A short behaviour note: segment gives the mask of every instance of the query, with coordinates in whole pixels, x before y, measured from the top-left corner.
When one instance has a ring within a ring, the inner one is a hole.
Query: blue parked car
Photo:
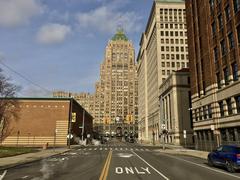
[[[235,145],[223,145],[221,146],[220,146],[215,150],[209,153],[208,156],[208,164],[211,166],[222,166],[226,168],[229,172],[234,172],[239,169],[240,169],[240,147]]]

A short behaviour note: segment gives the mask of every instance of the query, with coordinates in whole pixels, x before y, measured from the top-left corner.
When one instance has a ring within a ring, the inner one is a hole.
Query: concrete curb
[[[11,164],[11,163],[7,165],[0,166],[0,171],[6,170],[12,168],[17,167],[21,165],[27,164],[35,162],[40,161],[46,158],[52,157],[65,153],[73,149],[66,149],[66,150],[61,152],[57,152],[53,154],[45,155],[47,156],[37,157],[27,158],[19,162]],[[13,155],[12,157],[14,157]]]
[[[207,156],[208,152],[203,152],[205,151],[201,152],[197,152],[185,150],[178,151],[174,150],[169,150],[171,151],[167,150],[158,150],[154,152],[166,153],[165,154],[177,155],[181,155],[194,157],[199,158],[206,160],[207,160]]]

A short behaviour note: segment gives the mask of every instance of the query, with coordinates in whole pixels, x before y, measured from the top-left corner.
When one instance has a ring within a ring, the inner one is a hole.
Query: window
[[[214,62],[217,62],[218,60],[218,50],[216,46],[214,49]]]
[[[234,48],[234,42],[233,33],[232,32],[228,35],[229,47],[230,49]]]
[[[230,17],[230,8],[228,4],[227,7],[226,6],[225,11],[226,21],[229,21]]]
[[[212,118],[212,112],[211,105],[209,105],[207,106],[208,110],[208,117],[211,118]]]
[[[214,21],[211,26],[212,26],[212,35],[215,36],[216,32],[216,25],[215,21]]]
[[[162,75],[165,75],[165,70],[162,70]]]
[[[240,24],[237,28],[237,32],[238,40],[238,44],[240,44]]]
[[[225,40],[222,40],[220,44],[221,44],[222,57],[223,56],[226,54],[226,47]]]
[[[220,114],[222,118],[224,115],[223,101],[221,101],[219,102]]]
[[[205,106],[203,108],[203,113],[204,119],[207,119],[207,110]]]
[[[233,0],[234,5],[234,9],[235,13],[239,11],[240,7],[240,0]]]
[[[214,7],[214,0],[209,0],[210,8],[211,13],[213,13]]]
[[[236,81],[238,80],[238,67],[236,62],[232,64],[232,70],[233,76],[233,80]]]
[[[223,28],[223,20],[222,15],[221,13],[218,17],[218,19],[219,29]]]
[[[221,82],[220,73],[217,73],[216,76],[218,87],[219,90],[221,87]]]
[[[228,80],[229,74],[228,68],[225,68],[224,71],[224,75],[225,85],[228,85],[229,83],[229,78]]]
[[[235,97],[236,104],[237,112],[238,113],[240,113],[240,95],[239,95]]]
[[[232,115],[233,112],[232,111],[231,98],[230,98],[226,100],[228,111],[228,115]]]

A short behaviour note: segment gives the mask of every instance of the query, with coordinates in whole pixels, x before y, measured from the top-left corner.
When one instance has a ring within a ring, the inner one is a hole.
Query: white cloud
[[[86,13],[78,13],[77,15],[77,19],[79,23],[80,27],[85,28],[92,29],[96,29],[102,32],[114,33],[115,32],[118,25],[122,25],[125,30],[129,33],[139,32],[142,28],[142,24],[140,23],[141,17],[134,12],[122,12],[117,10],[117,8],[116,3],[113,3],[107,6],[102,6],[95,9]]]
[[[43,6],[36,0],[0,0],[0,26],[5,27],[15,27],[22,24],[29,22],[30,18],[43,12]]]
[[[71,32],[72,31],[70,26],[60,24],[56,24],[52,23],[51,24],[47,24],[41,27],[38,33],[37,34],[37,40],[39,43],[46,44],[52,44],[59,43],[63,42],[66,38]]]

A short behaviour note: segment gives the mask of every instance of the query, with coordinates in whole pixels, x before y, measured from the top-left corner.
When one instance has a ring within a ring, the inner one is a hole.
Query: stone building
[[[149,143],[152,139],[152,134],[156,134],[154,140],[158,140],[159,129],[160,125],[159,104],[159,88],[162,83],[173,71],[188,67],[188,49],[187,45],[186,22],[185,4],[183,0],[154,0],[145,31],[142,35],[140,43],[140,48],[137,59],[138,65],[137,73],[138,75],[138,90],[139,94],[138,98],[139,116],[139,132],[142,136],[141,139]]]
[[[105,50],[105,56],[100,68],[100,80],[98,85],[97,83],[96,94],[101,99],[99,103],[104,103],[99,105],[99,113],[97,121],[103,126],[103,132],[108,133],[126,133],[138,131],[136,126],[138,118],[137,97],[137,78],[135,62],[135,54],[133,45],[131,41],[129,41],[124,32],[123,29],[118,29],[116,33],[113,37],[108,43]]]
[[[173,71],[171,75],[164,81],[160,87],[160,98],[159,96],[160,102],[160,114],[161,120],[160,118],[161,123],[160,132],[163,136],[163,130],[166,130],[167,133],[165,138],[165,142],[169,144],[192,147],[193,143],[193,132],[191,118],[190,113],[191,103],[190,86],[190,82],[189,69],[182,69],[177,71]],[[162,141],[164,140],[162,137]]]
[[[207,1],[203,0],[186,0],[188,38],[191,79],[191,94],[193,121],[193,125],[195,137],[195,145],[197,149],[206,150],[211,150],[221,144],[238,144],[240,141],[240,84],[239,78],[240,74],[240,57],[239,53],[240,33],[240,1],[227,0],[217,1],[211,0]]]

